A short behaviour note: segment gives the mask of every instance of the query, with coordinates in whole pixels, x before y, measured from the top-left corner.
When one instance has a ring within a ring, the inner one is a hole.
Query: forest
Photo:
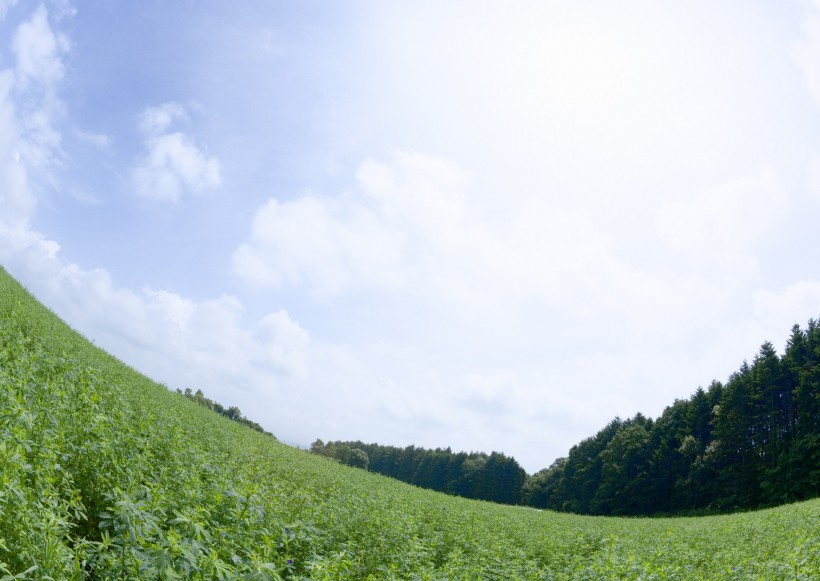
[[[770,342],[764,343],[750,365],[746,360],[724,383],[715,380],[705,389],[699,387],[689,399],[674,401],[656,420],[639,414],[627,420],[615,418],[600,431],[571,448],[567,457],[557,459],[553,464],[529,477],[513,458],[497,453],[454,453],[447,449],[399,448],[359,442],[314,442],[311,451],[415,485],[466,497],[581,514],[616,515],[699,514],[761,508],[820,496],[820,321],[809,320],[806,330],[795,324],[781,357]]]
[[[507,504],[520,504],[522,491],[528,475],[514,458],[495,452],[489,454],[477,452],[464,452],[454,453],[449,449],[435,449],[431,450],[413,446],[403,448],[358,442],[330,442],[326,444],[317,439],[309,448],[313,453],[333,458],[345,464],[365,469],[418,486],[467,498]]]

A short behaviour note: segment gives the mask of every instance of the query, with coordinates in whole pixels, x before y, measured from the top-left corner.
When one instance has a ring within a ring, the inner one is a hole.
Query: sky
[[[271,2],[266,0],[105,2],[0,0],[0,263],[39,299],[96,344],[171,389],[198,389],[225,406],[234,405],[283,441],[306,447],[317,438],[506,453],[533,474],[617,417],[659,416],[665,407],[716,380],[724,381],[769,340],[782,352],[791,328],[820,314],[820,1],[559,1]]]

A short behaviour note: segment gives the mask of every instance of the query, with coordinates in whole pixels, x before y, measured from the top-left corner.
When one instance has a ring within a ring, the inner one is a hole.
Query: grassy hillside
[[[820,500],[733,516],[677,519],[624,519],[584,517],[471,501],[419,489],[285,446],[272,438],[232,422],[156,384],[85,341],[32,298],[0,268],[0,579],[175,579],[711,579],[820,579]]]

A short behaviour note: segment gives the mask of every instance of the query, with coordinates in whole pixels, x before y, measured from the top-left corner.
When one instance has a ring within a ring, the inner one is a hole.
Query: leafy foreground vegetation
[[[472,501],[422,490],[283,445],[272,438],[223,417],[152,382],[82,339],[36,302],[0,268],[0,579],[688,579],[819,579],[820,562],[820,502],[812,501],[759,512],[715,517],[670,519],[629,519],[585,517]]]

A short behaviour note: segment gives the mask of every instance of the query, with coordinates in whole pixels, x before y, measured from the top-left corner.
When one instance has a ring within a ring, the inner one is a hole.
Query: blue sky
[[[617,416],[658,415],[667,404],[730,374],[767,339],[781,349],[792,325],[820,316],[820,4],[813,2],[439,2],[113,2],[90,4],[0,0],[0,263],[57,313],[95,342],[170,388],[202,388],[210,398],[235,406],[285,441],[306,445],[318,438],[506,452],[534,473]]]

